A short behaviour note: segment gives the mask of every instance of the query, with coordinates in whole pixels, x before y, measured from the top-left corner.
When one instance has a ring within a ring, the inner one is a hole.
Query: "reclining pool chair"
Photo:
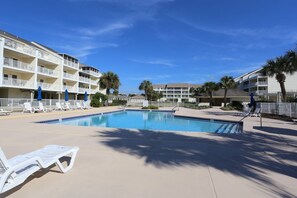
[[[4,154],[0,147],[0,194],[5,192],[21,184],[30,176],[34,173],[43,168],[44,169],[49,167],[55,163],[63,174],[70,170],[73,166],[77,152],[80,149],[77,147],[70,147],[55,145],[48,145],[41,149],[25,154],[14,157],[8,160],[7,159]],[[70,159],[68,166],[64,167],[59,159],[64,157],[69,157]]]

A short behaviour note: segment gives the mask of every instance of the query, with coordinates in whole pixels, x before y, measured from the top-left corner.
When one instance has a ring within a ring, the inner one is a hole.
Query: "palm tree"
[[[144,90],[145,94],[144,92],[145,95],[145,99],[147,99],[150,93],[152,92],[153,88],[152,83],[150,82],[151,81],[146,80],[142,81],[139,87],[139,90]]]
[[[212,107],[213,99],[213,91],[215,91],[219,89],[219,87],[217,83],[213,82],[206,82],[206,84],[205,82],[201,88],[201,91],[209,95],[210,99],[209,104],[210,107]]]
[[[228,90],[236,87],[236,84],[232,76],[224,76],[220,79],[220,83],[219,84],[222,89],[224,89],[224,107],[226,107],[227,99],[227,94]]]
[[[108,96],[110,93],[110,89],[118,90],[120,85],[121,85],[120,80],[117,74],[114,73],[110,71],[106,73],[103,73],[101,77],[100,76],[100,80],[99,82],[100,88],[105,89],[106,89],[106,92]]]
[[[268,60],[266,64],[266,65],[263,66],[263,70],[267,75],[271,77],[275,76],[276,79],[280,85],[282,96],[283,101],[286,101],[286,91],[285,86],[286,74],[290,74],[290,75],[294,74],[297,70],[297,59],[296,52],[292,51],[288,51],[285,55],[278,57],[274,60]]]

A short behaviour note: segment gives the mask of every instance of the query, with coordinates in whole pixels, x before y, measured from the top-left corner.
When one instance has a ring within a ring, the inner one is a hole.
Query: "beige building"
[[[54,99],[63,98],[66,89],[68,90],[70,99],[76,99],[83,98],[84,93],[87,92],[89,96],[98,92],[103,92],[106,90],[100,90],[99,85],[99,80],[101,73],[94,67],[81,64],[78,59],[69,55],[59,53],[47,47],[35,42],[30,42],[6,32],[0,30],[0,98],[33,98],[36,93],[39,86],[43,89],[43,98],[48,99]]]
[[[262,68],[255,70],[244,74],[236,78],[235,79],[235,83],[236,81],[239,86],[239,88],[249,93],[253,93],[257,96],[262,96],[271,100],[279,101],[280,99],[280,91],[281,93],[280,85],[275,78],[275,76],[273,77],[266,76],[264,72],[262,72]],[[285,86],[287,94],[292,97],[296,97],[297,93],[297,71],[296,73],[292,75],[286,74],[286,77]]]
[[[189,92],[192,87],[196,88],[201,86],[187,83],[170,83],[168,84],[157,84],[153,85],[154,92],[155,91],[162,93],[163,97],[161,100],[166,101],[166,100],[173,101],[177,101],[180,99],[183,101],[194,102],[197,100],[191,96],[193,95]]]

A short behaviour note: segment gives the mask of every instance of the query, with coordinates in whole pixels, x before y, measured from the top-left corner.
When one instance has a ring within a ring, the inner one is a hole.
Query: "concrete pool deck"
[[[156,198],[160,197],[181,198],[188,198],[199,197],[203,198],[272,197],[297,197],[297,125],[293,123],[263,118],[263,128],[259,127],[259,118],[249,117],[244,120],[244,134],[184,133],[171,133],[91,127],[82,127],[44,124],[34,123],[39,121],[118,110],[118,107],[105,107],[98,109],[29,114],[14,113],[9,116],[0,116],[0,144],[8,158],[37,149],[49,144],[71,145],[80,147],[74,167],[69,173],[63,174],[55,172],[56,168],[39,172],[30,178],[22,185],[0,196],[20,198],[27,197],[87,197]],[[241,117],[233,116],[233,112],[224,112],[217,108],[201,110],[194,110],[181,108],[175,114],[197,117],[238,121]]]

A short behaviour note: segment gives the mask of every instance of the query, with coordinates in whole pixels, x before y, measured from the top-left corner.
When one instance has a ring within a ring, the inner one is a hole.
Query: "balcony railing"
[[[34,68],[30,65],[26,63],[16,60],[9,58],[4,58],[4,65],[14,68],[16,68],[30,71],[34,71]]]
[[[43,59],[46,60],[53,62],[57,64],[58,64],[60,63],[60,59],[47,52],[42,50],[38,50],[38,57]]]
[[[77,63],[67,60],[64,59],[64,64],[71,67],[76,68],[80,67],[79,66],[78,63]]]
[[[79,81],[89,83],[90,81],[90,79],[89,78],[81,77],[80,75],[79,80]]]
[[[98,90],[96,89],[92,89],[91,92],[91,94],[94,94],[98,92]]]
[[[64,71],[64,75],[63,73],[64,78],[73,79],[73,80],[77,80],[76,76],[72,74],[66,73]]]
[[[98,81],[94,80],[90,80],[91,84],[97,85],[98,83]]]
[[[75,91],[76,90],[74,86],[71,86],[63,85],[63,90],[67,90],[66,89],[69,91]]]
[[[89,89],[87,88],[83,88],[79,87],[79,92],[89,92]]]
[[[258,95],[268,94],[268,90],[257,90],[255,93]]]
[[[51,69],[46,68],[44,67],[38,66],[38,72],[44,74],[51,75],[52,76],[56,76],[57,77],[58,76],[58,72]]]
[[[268,85],[268,82],[266,81],[259,81],[258,80],[257,85]]]
[[[4,45],[17,51],[25,53],[32,55],[36,54],[35,53],[35,49],[19,42],[9,39],[6,38],[5,41]]]
[[[84,72],[97,77],[100,77],[100,73],[99,72],[95,72],[91,70],[81,70]]]
[[[20,87],[27,87],[32,86],[32,82],[30,85],[29,81],[25,80],[12,78],[6,77],[4,77],[3,80],[3,85],[17,86]]]
[[[38,88],[39,86],[43,89],[54,89],[57,87],[54,87],[54,85],[50,83],[38,82],[37,84]]]

